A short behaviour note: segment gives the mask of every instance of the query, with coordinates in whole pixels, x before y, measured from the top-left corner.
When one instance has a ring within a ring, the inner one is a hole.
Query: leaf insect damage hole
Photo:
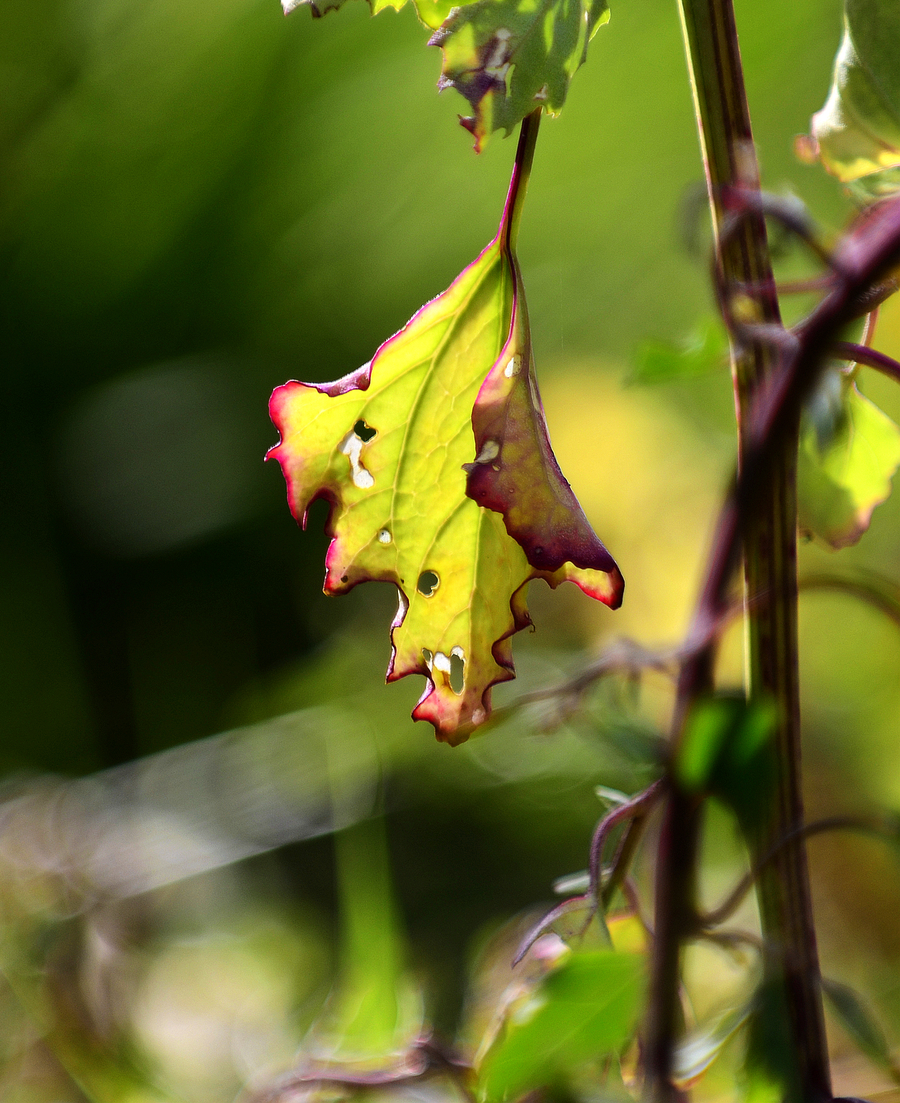
[[[465,683],[465,653],[461,647],[455,646],[448,655],[441,651],[433,652],[427,648],[422,648],[422,655],[430,674],[434,677],[436,671],[444,675],[447,683],[456,695],[462,694]]]
[[[439,576],[433,571],[427,570],[420,573],[417,583],[417,589],[419,593],[426,597],[432,596],[438,587],[440,582]]]
[[[458,695],[462,694],[464,687],[465,661],[465,654],[460,647],[454,647],[451,652],[450,659],[450,673],[449,677],[451,689]]]
[[[368,489],[374,486],[374,477],[362,462],[361,456],[363,447],[377,435],[377,430],[368,425],[363,419],[359,419],[340,444],[340,452],[346,455],[349,459],[353,484],[360,489]]]

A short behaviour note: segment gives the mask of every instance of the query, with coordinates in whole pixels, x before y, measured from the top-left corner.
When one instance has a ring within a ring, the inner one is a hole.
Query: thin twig
[[[631,820],[630,828],[637,822],[642,823],[662,795],[666,783],[660,779],[626,802],[614,808],[603,817],[595,830],[592,840],[589,865],[589,888],[586,893],[569,898],[546,913],[523,937],[513,961],[514,967],[521,961],[540,936],[556,922],[572,912],[583,908],[588,912],[583,925],[582,934],[586,931],[599,908],[607,906],[617,888],[624,882],[629,864],[638,840],[638,834],[632,835],[632,843],[628,846],[629,830],[618,851],[608,881],[604,882],[601,865],[603,847],[611,831],[619,824]]]
[[[832,352],[835,358],[866,365],[879,371],[900,383],[900,363],[894,359],[863,344],[841,341],[832,344]]]
[[[783,838],[745,875],[725,901],[712,911],[698,916],[699,926],[705,934],[730,917],[742,902],[756,882],[764,868],[773,860],[784,847],[798,840],[805,840],[815,835],[831,831],[850,830],[859,831],[893,839],[897,838],[897,828],[885,822],[866,817],[834,816],[804,825]]]
[[[826,574],[805,575],[799,582],[801,592],[813,590],[830,590],[841,593],[847,593],[866,602],[881,612],[900,629],[900,590],[895,583],[876,574],[866,574],[855,578]]]
[[[654,782],[645,790],[628,801],[610,810],[602,819],[595,830],[591,843],[589,860],[590,892],[599,902],[603,899],[601,871],[602,853],[606,841],[614,828],[625,821],[643,821],[662,796],[665,785],[664,778]],[[619,881],[624,871],[621,850],[610,877],[617,876]],[[609,893],[610,899],[616,887],[618,880]],[[628,855],[630,859],[631,849]]]

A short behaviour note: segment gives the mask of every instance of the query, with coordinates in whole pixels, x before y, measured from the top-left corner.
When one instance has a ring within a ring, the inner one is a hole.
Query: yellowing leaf
[[[438,738],[457,744],[490,715],[490,687],[515,676],[510,636],[531,623],[524,592],[529,580],[542,577],[552,588],[569,579],[613,608],[620,603],[624,584],[615,563],[591,531],[549,449],[531,363],[527,321],[512,241],[519,191],[516,173],[497,236],[443,293],[420,310],[403,329],[380,347],[370,363],[331,384],[288,383],[274,391],[269,408],[282,440],[270,453],[282,465],[293,515],[303,523],[312,500],[323,497],[333,504],[327,528],[332,538],[326,559],[325,593],[338,594],[370,580],[395,583],[399,591],[399,610],[392,627],[393,652],[387,675],[389,682],[414,673],[425,675],[428,685],[412,716],[432,722]],[[516,356],[530,406],[509,423],[497,426],[489,448],[477,444],[471,419],[485,377],[494,369],[502,373]],[[526,479],[509,478],[489,510],[467,496],[467,470],[488,463],[495,475],[516,464]],[[562,529],[573,538],[570,548],[560,541]]]
[[[440,46],[444,54],[439,89],[454,87],[471,103],[476,115],[459,120],[474,134],[476,150],[480,150],[489,135],[500,128],[508,132],[539,105],[556,114],[565,102],[570,80],[586,58],[588,43],[599,26],[608,21],[609,11],[605,0],[480,0],[453,9],[429,43]]]
[[[842,385],[842,402],[835,429],[824,442],[809,418],[802,434],[798,462],[799,519],[801,531],[821,539],[836,549],[857,542],[869,526],[873,510],[890,495],[892,477],[900,464],[900,428],[859,392],[854,383],[845,378]]]
[[[882,0],[845,0],[844,35],[835,61],[832,87],[825,105],[812,118],[812,132],[822,161],[828,171],[845,183],[858,182],[856,189],[870,200],[895,192],[900,185],[897,169],[900,164],[900,72],[896,61],[900,43],[900,5]]]

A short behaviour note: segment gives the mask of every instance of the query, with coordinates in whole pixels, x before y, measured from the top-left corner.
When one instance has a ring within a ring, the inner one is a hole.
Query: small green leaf
[[[900,464],[900,428],[861,393],[849,377],[843,377],[840,407],[830,415],[833,427],[831,434],[821,418],[807,417],[802,431],[798,462],[799,523],[801,531],[824,541],[835,549],[856,543],[868,528],[873,510],[890,495],[892,477]]]
[[[605,0],[479,0],[453,9],[429,43],[441,47],[444,59],[438,89],[455,88],[468,100],[475,112],[474,117],[459,120],[475,137],[475,150],[480,150],[489,136],[499,128],[509,133],[516,124],[540,105],[552,114],[560,111],[565,101],[570,80],[585,59],[589,41],[600,25],[608,21],[609,13]]]
[[[898,1071],[892,1060],[889,1046],[881,1029],[862,997],[852,988],[839,982],[823,977],[822,982],[823,991],[838,1020],[862,1052],[876,1064],[896,1077]]]
[[[878,173],[865,188],[876,194],[886,194],[883,187],[895,192],[900,181],[895,172],[890,180],[881,179],[882,172],[900,166],[900,68],[896,63],[900,50],[900,6],[891,0],[845,0],[843,39],[835,61],[832,87],[827,102],[812,120],[812,135],[818,145],[819,156],[826,168],[843,182],[851,182]]]
[[[691,714],[675,760],[675,773],[681,787],[688,792],[701,792],[721,782],[723,773],[739,772],[753,760],[770,735],[774,717],[770,702],[746,702],[742,697],[721,695],[701,702]]]
[[[709,793],[717,797],[733,810],[745,831],[750,831],[765,808],[765,794],[772,780],[771,739],[775,718],[774,704],[767,699],[747,701],[741,696],[723,694],[700,702],[689,717],[674,763],[675,778],[684,791],[691,794]]]
[[[414,0],[417,15],[422,23],[433,30],[439,29],[456,5],[452,0]]]
[[[734,726],[743,703],[737,699],[716,698],[700,702],[691,713],[675,758],[674,771],[680,787],[688,793],[699,793],[709,788],[713,772],[729,734]]]
[[[517,1098],[533,1089],[565,1082],[582,1062],[622,1050],[631,1038],[636,1027],[643,989],[644,959],[640,954],[618,954],[613,951],[598,951],[572,955],[544,979],[531,998],[511,1015],[502,1034],[487,1053],[478,1070],[478,1097],[486,1103],[496,1103]]]

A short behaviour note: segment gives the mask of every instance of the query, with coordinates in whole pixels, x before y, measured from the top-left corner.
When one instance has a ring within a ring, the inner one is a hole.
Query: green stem
[[[501,222],[501,232],[504,246],[508,253],[512,254],[515,248],[522,211],[532,168],[534,152],[543,109],[538,108],[522,119],[514,166]]]
[[[769,970],[784,988],[791,1048],[796,1064],[794,1080],[800,1103],[814,1103],[831,1097],[815,930],[813,926],[806,854],[799,831],[803,825],[797,637],[796,520],[796,477],[797,424],[794,420],[763,475],[766,489],[752,515],[743,519],[745,584],[751,601],[748,610],[749,693],[773,699],[779,712],[776,733],[777,783],[760,837],[752,841],[758,858],[790,836],[795,842],[782,848],[760,878],[759,901],[763,932],[769,952]],[[758,191],[758,177],[732,0],[679,0],[718,253],[718,264],[724,289],[754,287],[753,299],[743,297],[742,312],[747,319],[778,326],[781,322],[763,217],[745,216],[738,230],[719,246],[727,190]],[[774,347],[759,343],[739,344],[732,340],[732,360],[741,454],[747,449],[748,412],[759,387],[773,366]]]

